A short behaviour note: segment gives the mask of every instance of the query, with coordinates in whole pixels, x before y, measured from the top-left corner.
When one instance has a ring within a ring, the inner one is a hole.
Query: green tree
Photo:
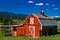
[[[0,18],[0,23],[1,21],[1,16]]]
[[[60,21],[60,18],[54,18],[55,20]]]
[[[8,23],[9,19],[7,17],[3,17],[2,20],[3,25],[8,25]]]
[[[12,19],[7,17],[3,17],[2,20],[2,24],[5,25],[12,25],[13,23]]]

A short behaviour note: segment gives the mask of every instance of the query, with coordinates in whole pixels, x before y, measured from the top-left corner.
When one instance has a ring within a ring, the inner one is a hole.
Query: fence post
[[[2,37],[3,35],[3,26],[2,28]]]

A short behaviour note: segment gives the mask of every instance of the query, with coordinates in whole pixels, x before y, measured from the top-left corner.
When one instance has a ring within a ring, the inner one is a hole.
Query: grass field
[[[25,37],[17,36],[19,37],[9,36],[0,36],[0,40],[60,40],[60,34],[56,34],[56,35],[44,36],[43,36],[39,38],[33,38],[35,39],[31,38]]]
[[[18,36],[14,37],[16,36],[2,36],[2,32],[0,28],[0,40],[60,40],[60,34],[52,35],[46,36],[42,36],[39,38],[33,38],[35,39],[26,37]],[[60,25],[59,28],[60,30]]]

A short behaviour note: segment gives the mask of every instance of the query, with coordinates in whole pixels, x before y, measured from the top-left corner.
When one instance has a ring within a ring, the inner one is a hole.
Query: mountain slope
[[[27,15],[22,14],[18,14],[7,12],[0,12],[0,17],[6,17],[14,19],[19,19],[24,20],[25,19]]]

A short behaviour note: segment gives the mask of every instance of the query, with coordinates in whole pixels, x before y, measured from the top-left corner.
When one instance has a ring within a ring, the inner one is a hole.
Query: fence
[[[10,36],[11,34],[11,27],[21,26],[19,25],[0,25],[0,36]]]

